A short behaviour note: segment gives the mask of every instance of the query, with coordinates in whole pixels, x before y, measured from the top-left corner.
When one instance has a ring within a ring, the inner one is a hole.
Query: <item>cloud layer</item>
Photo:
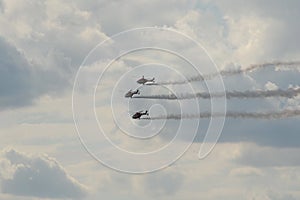
[[[299,199],[299,166],[300,128],[299,117],[269,121],[258,119],[227,119],[218,146],[204,162],[197,159],[198,147],[187,153],[174,165],[158,173],[145,176],[132,176],[111,171],[92,161],[88,154],[82,151],[72,125],[71,100],[70,93],[75,74],[83,59],[93,47],[111,35],[130,28],[149,26],[170,27],[185,33],[202,43],[209,52],[224,75],[224,81],[227,91],[246,91],[246,93],[234,93],[228,104],[228,109],[238,113],[242,111],[264,113],[268,110],[274,111],[299,108],[299,96],[281,91],[277,88],[299,88],[299,72],[275,68],[263,67],[248,74],[243,74],[241,66],[249,66],[254,63],[300,60],[299,35],[300,1],[260,0],[247,1],[230,0],[224,1],[210,0],[196,1],[190,0],[150,1],[144,0],[131,2],[108,0],[99,1],[87,0],[64,1],[54,0],[37,1],[33,0],[0,0],[0,97],[0,115],[1,127],[5,127],[6,120],[10,122],[8,127],[0,129],[1,142],[0,147],[13,146],[50,153],[61,160],[61,164],[48,156],[33,156],[13,150],[5,150],[0,158],[1,199],[65,198],[72,199],[200,199],[216,200],[221,199],[254,199],[259,200],[282,199]],[[122,69],[130,70],[133,64],[141,64],[145,61],[161,61],[165,55],[161,54],[153,59],[144,58],[142,53],[136,55],[137,61],[120,63],[107,77],[113,84],[117,79],[115,70],[123,73]],[[294,97],[289,99],[278,98],[258,99],[237,99],[236,96],[270,96],[264,92],[254,93],[248,91],[270,91],[278,90],[283,96]],[[105,104],[105,98],[110,96],[110,89],[100,91],[97,100],[103,108],[101,115],[105,118],[110,114],[110,104]],[[200,106],[204,114],[210,105],[207,99],[200,99]],[[129,143],[127,138],[123,139],[119,135],[127,136],[116,131],[114,135],[118,143]],[[197,136],[197,141],[201,142],[205,128],[205,118]],[[173,132],[179,121],[170,120],[168,132]],[[133,148],[145,151],[150,145],[138,145]],[[189,71],[180,63],[176,63],[179,71]],[[95,146],[105,149],[98,140],[93,140]],[[92,194],[87,192],[84,185],[92,186]],[[64,99],[64,103],[58,104],[57,95]],[[132,76],[130,87],[137,87]],[[142,109],[147,106],[149,101],[141,102]],[[194,108],[188,104],[185,109],[192,112]],[[108,128],[113,127],[108,119],[105,124]],[[80,180],[81,184],[69,175],[69,172]],[[170,74],[161,74],[162,81]],[[153,77],[151,69],[145,76]],[[130,118],[125,108],[124,118]],[[239,75],[233,76],[227,75],[235,72]],[[68,129],[61,122],[68,123]],[[68,167],[68,173],[61,165]],[[42,99],[49,99],[46,104]],[[199,85],[199,91],[204,91]],[[244,144],[249,141],[254,144]],[[157,140],[167,137],[164,135]]]
[[[31,156],[11,149],[3,152],[0,162],[1,170],[1,189],[3,193],[6,193],[21,196],[27,196],[45,198],[67,198],[78,199],[83,198],[86,194],[86,190],[84,186],[79,183],[66,172],[55,159],[47,156]]]

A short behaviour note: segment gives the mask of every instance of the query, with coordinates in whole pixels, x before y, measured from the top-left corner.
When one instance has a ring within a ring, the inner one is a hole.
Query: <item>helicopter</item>
[[[149,115],[148,111],[146,110],[145,112],[141,111],[135,113],[132,117],[134,119],[139,119],[144,115]]]
[[[139,84],[143,84],[143,85],[149,82],[155,83],[154,82],[155,78],[149,79],[144,78],[144,76],[141,77],[143,78],[138,79],[137,82]]]
[[[125,97],[128,98],[130,97],[131,98],[134,96],[132,95],[139,94],[140,94],[140,92],[138,89],[134,91],[130,90],[125,94]]]

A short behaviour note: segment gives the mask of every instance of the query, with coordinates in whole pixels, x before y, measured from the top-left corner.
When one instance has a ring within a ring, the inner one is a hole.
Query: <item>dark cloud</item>
[[[218,141],[219,143],[236,142],[252,142],[258,145],[273,147],[278,147],[282,148],[291,147],[300,147],[300,138],[299,133],[300,127],[299,120],[296,116],[296,118],[280,119],[276,120],[250,119],[231,119],[227,118],[220,137]],[[195,142],[202,142],[206,133],[208,126],[210,120],[202,120],[196,137]]]
[[[240,164],[257,167],[273,167],[294,166],[300,166],[300,149],[298,148],[281,148],[265,147],[254,145],[248,145],[250,146],[243,147],[241,151],[240,155],[235,158],[235,161]]]
[[[298,199],[291,194],[280,194],[277,192],[273,191],[269,191],[267,196],[268,196],[269,199],[276,200],[295,200]]]
[[[23,154],[14,150],[8,150],[3,153],[3,157],[1,160],[1,189],[3,193],[5,193],[22,196],[29,196],[43,198],[65,198],[80,199],[86,195],[86,189],[73,178],[67,174],[67,173],[59,164],[56,160],[47,156],[40,156],[34,157]]]
[[[33,96],[31,89],[32,85],[31,81],[33,76],[32,72],[30,70],[30,66],[29,64],[20,52],[17,51],[16,48],[11,45],[2,38],[0,36],[0,108],[6,107],[10,107],[21,106],[31,103]]]
[[[59,71],[51,69],[43,69],[43,67],[36,64],[30,63],[28,61],[22,52],[18,51],[15,47],[4,39],[0,37],[0,109],[3,109],[19,107],[29,105],[33,103],[35,99],[41,95],[46,94],[55,95],[60,93],[66,88],[70,86],[69,80]],[[52,56],[55,57],[55,54]]]
[[[299,133],[300,127],[298,118],[291,118],[287,119],[283,119],[267,121],[268,120],[241,120],[227,119],[219,142],[242,142],[240,141],[249,142],[254,142],[260,145],[272,146],[281,147],[300,147],[300,138]]]
[[[0,12],[2,13],[4,10],[4,6],[2,0],[0,0]]]

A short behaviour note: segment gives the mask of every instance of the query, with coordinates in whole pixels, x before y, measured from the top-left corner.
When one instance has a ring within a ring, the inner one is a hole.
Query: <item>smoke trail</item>
[[[214,78],[218,76],[218,75],[225,76],[230,76],[247,72],[250,72],[261,68],[270,67],[277,67],[279,66],[290,67],[298,65],[300,65],[300,61],[296,61],[284,62],[279,61],[275,62],[269,62],[258,64],[254,64],[242,69],[224,70],[219,72],[205,75],[200,76],[202,75],[192,77],[186,80],[158,82],[156,83],[146,84],[149,85],[168,85],[185,84],[190,82],[199,81],[209,80]]]
[[[187,99],[200,98],[205,99],[216,98],[225,97],[225,95],[227,99],[236,98],[259,98],[278,97],[293,98],[298,95],[300,94],[300,87],[298,88],[290,88],[286,90],[279,89],[273,90],[258,90],[250,91],[252,90],[242,91],[232,91],[220,92],[210,93],[206,92],[191,94],[181,94],[177,95],[177,96],[173,94],[167,95],[152,95],[134,96],[133,98],[154,99],[159,99],[176,100]]]
[[[300,110],[283,110],[279,112],[227,112],[226,114],[222,113],[213,113],[213,114],[206,112],[195,115],[188,115],[172,114],[164,116],[160,116],[152,117],[141,118],[141,119],[146,120],[154,120],[171,119],[175,120],[188,119],[211,118],[209,117],[223,117],[238,118],[242,118],[263,119],[278,119],[292,117],[300,116]]]

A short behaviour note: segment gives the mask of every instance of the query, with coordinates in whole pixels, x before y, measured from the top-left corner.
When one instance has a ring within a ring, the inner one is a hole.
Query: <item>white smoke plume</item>
[[[175,120],[188,119],[209,118],[223,117],[236,118],[242,118],[263,119],[269,120],[274,119],[278,119],[292,117],[300,116],[300,110],[294,110],[288,109],[290,110],[284,110],[276,112],[272,111],[268,112],[230,112],[230,111],[226,113],[213,113],[205,112],[198,114],[182,114],[184,115],[178,114],[171,114],[163,116],[158,116],[141,118],[141,119],[146,120],[156,120],[171,119]]]
[[[177,95],[173,94],[167,95],[161,94],[163,95],[148,95],[134,96],[133,98],[152,99],[156,99],[177,100],[188,99],[199,98],[204,99],[217,98],[226,97],[227,99],[236,98],[261,98],[278,97],[293,98],[298,95],[300,94],[300,87],[293,87],[295,88],[290,88],[286,90],[279,89],[271,90],[260,90],[234,91],[216,92],[214,93],[204,92],[192,94],[181,94]]]
[[[286,62],[279,61],[275,62],[269,62],[257,64],[254,64],[242,69],[225,70],[210,74],[202,75],[203,76],[200,75],[189,78],[185,80],[171,81],[160,82],[154,83],[150,83],[146,85],[168,85],[185,84],[190,82],[201,81],[210,80],[220,75],[224,77],[225,76],[230,76],[244,73],[249,72],[263,68],[268,67],[299,67],[300,65],[300,61],[288,61]]]

